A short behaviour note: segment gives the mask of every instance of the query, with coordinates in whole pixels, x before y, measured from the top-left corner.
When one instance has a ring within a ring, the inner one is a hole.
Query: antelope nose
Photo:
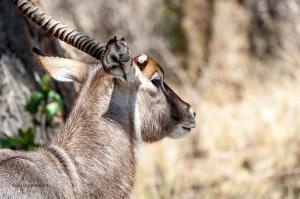
[[[190,113],[190,121],[191,119],[190,124],[190,128],[195,128],[196,126],[196,120],[195,122],[196,113],[191,107],[189,111]]]
[[[191,108],[190,107],[189,111],[192,117],[195,118],[196,116],[196,112]]]

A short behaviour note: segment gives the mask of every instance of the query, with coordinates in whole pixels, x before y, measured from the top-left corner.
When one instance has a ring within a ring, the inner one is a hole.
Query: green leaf
[[[59,103],[60,107],[62,107],[62,102],[63,104],[62,97],[61,98],[60,94],[53,90],[50,90],[48,94],[48,99],[53,99],[55,101]]]
[[[31,127],[25,130],[25,131],[21,129],[18,130],[19,136],[17,137],[11,137],[7,136],[4,138],[0,140],[0,147],[3,148],[19,149],[26,150],[31,150],[37,147],[38,145],[34,143],[35,139],[35,135]]]
[[[42,89],[44,93],[48,93],[51,89],[51,87],[49,83],[50,78],[49,75],[43,75],[41,79],[41,82],[40,82]]]
[[[47,115],[48,116],[53,116],[58,113],[59,109],[60,111],[60,106],[58,102],[52,102],[48,104],[47,104],[44,110],[44,111]]]
[[[0,140],[0,146],[1,148],[5,148],[18,149],[21,145],[21,143],[19,139],[11,137],[6,137]]]
[[[34,141],[35,141],[35,135],[32,128],[28,128],[27,130],[23,131],[24,130],[19,130],[19,134],[20,138],[23,148],[27,150],[31,150],[37,146]]]
[[[60,104],[57,102],[52,102],[48,104],[47,104],[44,110],[44,114],[45,113],[47,117],[46,124],[47,126],[51,126],[52,124],[53,119],[56,114],[57,114],[60,109]]]
[[[39,111],[38,110],[40,104],[44,97],[44,94],[38,91],[34,91],[36,92],[33,92],[31,97],[29,101],[26,103],[25,108],[27,111],[34,115],[35,114]]]

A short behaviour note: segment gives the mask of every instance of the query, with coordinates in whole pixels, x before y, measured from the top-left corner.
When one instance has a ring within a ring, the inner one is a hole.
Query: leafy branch
[[[41,89],[38,91],[34,91],[25,106],[25,110],[29,112],[32,116],[33,120],[33,127],[26,129],[18,129],[18,136],[10,137],[12,136],[6,136],[0,140],[0,147],[3,148],[19,149],[24,150],[32,150],[39,146],[35,141],[35,133],[33,129],[36,127],[40,127],[46,133],[46,129],[52,127],[55,116],[61,114],[62,106],[63,101],[61,95],[54,90],[53,89],[49,82],[50,78],[48,75],[44,75],[39,82]]]

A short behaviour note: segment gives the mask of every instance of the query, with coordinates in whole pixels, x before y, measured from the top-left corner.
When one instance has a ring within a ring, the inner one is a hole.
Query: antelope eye
[[[151,80],[152,84],[153,84],[157,87],[159,87],[161,84],[161,75],[160,77],[159,73],[156,72],[152,77]]]
[[[155,79],[151,81],[153,85],[154,84],[156,87],[159,87],[161,83],[160,84],[160,79]]]

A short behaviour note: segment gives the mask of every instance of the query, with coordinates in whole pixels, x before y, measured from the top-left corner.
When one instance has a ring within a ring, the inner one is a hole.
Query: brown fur
[[[159,72],[162,71],[162,67],[155,61],[152,58],[148,57],[148,59],[145,63],[144,62],[140,68],[144,76],[150,79],[155,72]],[[137,59],[133,60],[136,62],[137,62]],[[143,64],[147,64],[145,65]]]

